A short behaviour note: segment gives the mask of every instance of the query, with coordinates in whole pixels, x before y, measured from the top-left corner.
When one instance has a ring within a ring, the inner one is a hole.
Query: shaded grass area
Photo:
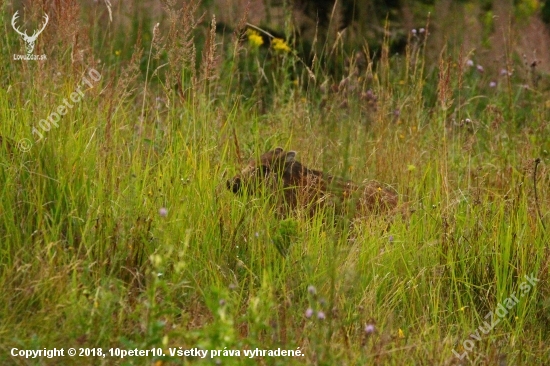
[[[173,29],[149,30],[150,42],[139,43],[125,61],[71,63],[61,56],[45,63],[11,61],[7,55],[21,48],[10,32],[3,40],[2,69],[8,75],[0,90],[0,134],[7,143],[0,144],[0,304],[0,359],[3,364],[211,364],[455,364],[549,364],[547,341],[550,314],[548,298],[548,150],[548,92],[518,75],[508,75],[494,88],[458,55],[443,52],[439,66],[423,65],[424,43],[411,39],[406,55],[392,58],[385,52],[374,62],[366,53],[364,66],[342,53],[351,63],[348,76],[336,81],[319,66],[308,71],[293,53],[259,49],[248,43],[227,41],[221,48],[211,27],[191,29],[183,41]],[[333,220],[332,212],[321,212],[310,220],[299,210],[282,221],[268,197],[234,196],[224,184],[248,159],[279,145],[296,150],[302,163],[354,180],[374,179],[391,184],[414,212],[405,220],[396,219],[387,230],[387,218],[372,216],[360,221]],[[166,356],[119,359],[113,356],[30,360],[9,356],[12,349],[79,348],[163,349]],[[34,129],[67,99],[93,67],[101,76],[67,112],[38,142]],[[169,349],[240,350],[240,356],[177,357]],[[301,357],[245,357],[243,350],[301,350]],[[500,318],[497,308],[513,295],[518,299]],[[489,321],[489,312],[498,323],[487,333],[478,329]],[[25,137],[33,143],[29,151],[21,152],[19,141]],[[527,291],[525,275],[536,277]],[[193,41],[202,52],[188,52]],[[183,13],[190,20],[194,15],[192,7]]]

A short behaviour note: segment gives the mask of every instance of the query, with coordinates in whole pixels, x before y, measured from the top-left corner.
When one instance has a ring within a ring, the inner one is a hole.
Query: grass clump
[[[337,45],[330,45],[346,74],[336,76],[330,72],[328,55],[309,65],[281,39],[278,49],[263,49],[243,38],[245,21],[231,39],[218,36],[216,18],[203,16],[199,4],[190,1],[181,9],[167,0],[158,23],[136,8],[131,37],[124,37],[120,23],[110,22],[104,5],[47,9],[58,12],[39,39],[36,52],[48,53],[47,62],[14,62],[8,55],[22,51],[22,43],[7,25],[1,43],[3,81],[0,90],[0,282],[0,339],[2,364],[181,364],[389,364],[548,364],[548,209],[548,91],[521,72],[504,73],[494,86],[461,50],[443,49],[437,64],[428,64],[425,54],[430,35],[410,37],[405,55],[390,56],[387,41],[379,57],[364,49],[349,54]],[[357,221],[335,219],[329,209],[309,218],[298,211],[281,220],[269,196],[234,196],[224,185],[246,160],[277,146],[292,147],[306,165],[358,181],[374,178],[395,188],[412,213],[388,226],[385,216],[373,216]],[[11,356],[12,349],[56,348],[101,348],[106,357],[28,359]],[[44,121],[80,86],[84,96],[46,130]],[[107,352],[112,349],[162,349],[163,353],[123,359]],[[178,356],[179,349],[220,350],[213,357]],[[259,353],[279,348],[301,352],[292,358]],[[489,331],[474,336],[491,318],[500,321]],[[500,308],[513,294],[518,300],[501,316]],[[107,8],[113,18],[126,16],[122,7]],[[8,20],[15,9],[4,3],[1,17]],[[258,349],[257,357],[247,357],[244,352]],[[100,76],[87,84],[92,69]],[[57,30],[72,28],[72,37]]]

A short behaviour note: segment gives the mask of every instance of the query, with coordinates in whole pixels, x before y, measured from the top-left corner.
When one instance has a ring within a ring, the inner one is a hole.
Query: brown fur
[[[351,181],[330,175],[318,170],[310,169],[295,160],[296,153],[292,151],[286,152],[279,147],[262,155],[259,160],[251,160],[248,166],[232,179],[227,182],[227,187],[235,193],[241,193],[245,191],[253,195],[260,189],[267,189],[275,195],[287,207],[291,209],[303,207],[314,213],[318,208],[329,205],[335,208],[338,214],[342,214],[351,208],[355,208],[355,216],[365,216],[369,214],[393,211],[397,208],[398,197],[395,191],[385,187],[378,182],[372,181],[358,185]]]

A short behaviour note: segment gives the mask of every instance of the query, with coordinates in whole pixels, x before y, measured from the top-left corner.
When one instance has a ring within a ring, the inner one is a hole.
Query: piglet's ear
[[[285,162],[290,163],[295,161],[296,153],[295,151],[290,151],[286,153],[285,158]]]
[[[275,148],[274,152],[276,153],[274,154],[281,154],[284,150],[284,149],[280,147],[276,147],[278,148]]]

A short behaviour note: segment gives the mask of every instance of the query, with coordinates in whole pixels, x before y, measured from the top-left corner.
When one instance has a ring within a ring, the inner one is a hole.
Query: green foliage
[[[550,2],[548,1],[544,1],[542,6],[541,9],[541,17],[543,21],[547,24],[549,24],[550,22]]]
[[[11,60],[7,55],[21,50],[22,45],[10,31],[1,39],[4,77],[0,82],[0,267],[0,318],[1,363],[98,364],[102,359],[78,358],[27,360],[10,356],[10,349],[79,348],[163,349],[164,355],[120,359],[107,355],[105,364],[319,364],[448,364],[464,351],[465,339],[474,342],[466,357],[473,364],[548,364],[548,323],[550,319],[547,240],[549,201],[549,96],[536,65],[525,70],[522,61],[509,54],[505,72],[477,69],[476,55],[443,50],[436,65],[427,62],[430,34],[409,36],[405,54],[390,54],[388,37],[376,58],[366,49],[358,53],[328,44],[334,53],[311,66],[288,44],[265,48],[235,39],[222,45],[211,24],[196,23],[186,34],[176,32],[180,17],[154,31],[155,23],[141,13],[144,19],[130,22],[131,35],[104,27],[100,16],[94,18],[90,48],[104,59],[95,64],[92,57],[73,62],[59,49],[44,63]],[[294,149],[303,164],[361,182],[364,178],[390,184],[400,195],[399,214],[339,218],[329,209],[308,216],[303,206],[289,213],[267,188],[261,195],[235,195],[226,188],[226,181],[242,168],[242,162],[276,146]],[[504,300],[519,292],[527,274],[540,281],[522,296],[493,329],[476,341],[471,337]],[[92,67],[102,74],[48,131],[39,126],[82,82]],[[241,356],[177,357],[168,351],[181,349],[240,350]],[[300,350],[305,356],[246,358],[242,350]],[[198,19],[200,9],[187,7],[184,19]],[[39,39],[54,48],[57,32]],[[30,150],[21,149],[22,138],[30,139]],[[4,20],[12,13],[4,3]],[[38,142],[35,128],[44,138]]]

